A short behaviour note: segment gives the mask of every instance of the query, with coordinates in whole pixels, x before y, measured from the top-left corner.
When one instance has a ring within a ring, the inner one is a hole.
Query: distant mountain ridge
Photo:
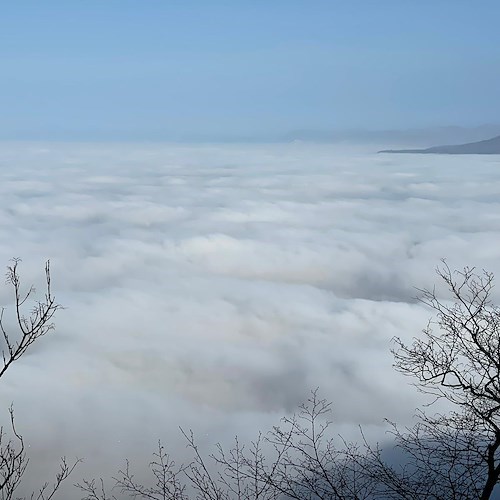
[[[418,149],[384,150],[378,152],[380,153],[404,153],[427,154],[500,154],[500,135],[490,139],[462,144],[456,145],[448,145],[431,147],[426,149]]]
[[[426,148],[431,144],[464,144],[479,141],[489,137],[494,137],[500,135],[500,124],[485,124],[473,127],[451,126],[441,126],[421,128],[395,129],[344,129],[330,130],[306,129],[292,131],[274,139],[288,142],[293,141],[328,143],[337,143],[342,142],[346,143],[377,144],[385,149],[389,147],[400,149],[417,148]]]

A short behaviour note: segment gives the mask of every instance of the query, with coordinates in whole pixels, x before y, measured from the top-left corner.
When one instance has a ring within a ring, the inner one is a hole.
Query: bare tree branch
[[[0,308],[0,330],[4,345],[1,352],[0,379],[14,362],[20,359],[31,345],[38,339],[54,329],[52,321],[54,315],[61,306],[57,304],[51,290],[50,263],[46,262],[45,268],[46,288],[43,301],[36,301],[28,315],[22,311],[35,292],[34,286],[30,286],[27,290],[23,291],[18,270],[20,259],[13,259],[12,264],[7,267],[6,283],[13,287],[15,315],[18,329],[14,334],[8,332],[4,320],[4,308]],[[0,500],[23,500],[14,496],[21,484],[29,463],[23,438],[16,428],[13,407],[9,408],[10,420],[10,438],[8,438],[4,427],[0,427]],[[70,465],[63,456],[60,463],[60,468],[52,484],[46,482],[35,492],[31,493],[30,500],[52,500],[62,484],[74,470],[81,459],[77,459]]]

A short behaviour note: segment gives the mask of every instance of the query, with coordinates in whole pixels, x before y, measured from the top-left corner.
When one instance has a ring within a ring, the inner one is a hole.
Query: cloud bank
[[[375,435],[383,431],[383,417],[407,423],[419,399],[406,380],[391,369],[390,340],[396,335],[408,340],[423,328],[432,313],[415,301],[416,287],[430,287],[436,282],[434,268],[444,256],[452,267],[473,265],[500,272],[500,158],[492,157],[385,156],[332,145],[161,145],[4,143],[0,145],[0,263],[22,256],[21,278],[43,285],[43,260],[51,258],[54,292],[66,309],[58,313],[56,333],[42,340],[1,380],[0,400],[5,408],[14,400],[20,429],[31,446],[33,481],[53,471],[60,455],[87,457],[78,474],[110,475],[125,457],[146,462],[159,437],[180,460],[187,454],[177,426],[195,429],[202,446],[230,440],[237,432],[244,439],[270,427],[307,397],[309,390],[319,386],[322,396],[333,401],[337,430],[353,437],[360,422]],[[0,302],[7,307],[12,303],[9,287],[1,287]]]

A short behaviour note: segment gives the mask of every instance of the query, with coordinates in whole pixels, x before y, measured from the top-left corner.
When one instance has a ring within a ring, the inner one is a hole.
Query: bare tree
[[[494,274],[484,271],[478,274],[473,267],[453,272],[444,261],[436,271],[447,287],[450,294],[449,301],[439,298],[435,290],[421,290],[420,300],[434,311],[436,316],[423,331],[423,335],[407,345],[399,338],[394,339],[396,347],[393,351],[396,370],[414,379],[414,384],[419,391],[432,397],[430,404],[417,412],[417,424],[410,428],[401,429],[391,423],[391,431],[403,465],[397,466],[389,465],[380,449],[365,442],[364,454],[353,455],[353,461],[363,468],[365,475],[374,482],[374,498],[399,499],[464,499],[477,498],[484,500],[491,498],[500,477],[500,308],[491,302]],[[440,400],[448,411],[430,414],[430,408]]]
[[[186,487],[180,476],[185,472],[186,467],[182,465],[178,468],[175,463],[169,456],[159,441],[157,450],[153,455],[153,459],[149,464],[149,469],[154,479],[151,486],[144,485],[137,480],[134,474],[131,470],[130,462],[126,459],[124,468],[120,469],[115,477],[113,477],[114,484],[112,489],[120,491],[120,493],[134,499],[141,498],[152,500],[185,500],[188,498],[185,493]],[[79,490],[85,494],[84,500],[116,500],[116,496],[107,493],[102,477],[99,481],[93,480],[85,480],[75,485]]]
[[[57,304],[51,290],[50,265],[48,260],[45,267],[46,283],[46,293],[43,301],[37,301],[27,317],[23,311],[23,307],[35,292],[35,288],[31,285],[26,292],[22,292],[20,277],[18,273],[18,266],[21,259],[13,259],[13,264],[7,267],[6,282],[13,286],[15,302],[14,306],[18,330],[14,335],[6,331],[4,320],[4,307],[0,312],[0,327],[5,345],[2,352],[3,367],[0,368],[0,378],[4,374],[14,361],[18,360],[36,340],[53,329],[54,325],[51,321],[55,313],[61,306]]]
[[[263,500],[294,499],[298,500],[317,499],[361,500],[369,498],[372,488],[371,479],[358,468],[352,458],[357,453],[357,449],[340,440],[341,447],[337,448],[332,437],[328,435],[331,422],[325,419],[331,411],[330,404],[317,396],[317,391],[313,391],[307,403],[301,406],[297,415],[283,418],[281,427],[274,427],[267,435],[259,434],[256,440],[245,446],[236,438],[232,448],[226,451],[221,445],[217,445],[217,452],[208,456],[208,461],[203,457],[192,433],[181,430],[193,452],[193,459],[191,463],[177,467],[166,455],[161,444],[150,467],[156,479],[155,486],[146,486],[135,480],[128,463],[114,478],[113,490],[117,490],[131,498],[158,500],[183,500],[189,498],[200,500]],[[82,500],[110,500],[116,498],[107,492],[102,479],[88,481],[75,485],[86,495]]]
[[[330,431],[331,404],[320,398],[315,389],[305,404],[301,405],[297,414],[282,418],[282,426],[276,426],[264,436],[260,435],[251,445],[247,454],[243,447],[235,446],[228,456],[219,446],[219,454],[213,457],[218,465],[224,470],[225,476],[231,479],[242,478],[253,486],[250,495],[232,497],[235,498],[287,498],[299,500],[316,499],[355,499],[360,500],[369,497],[371,485],[360,472],[350,458],[357,448],[337,437],[338,445]]]
[[[457,477],[453,482],[454,487],[476,492],[481,500],[489,499],[500,477],[500,308],[492,303],[493,274],[485,271],[479,274],[471,267],[453,273],[444,261],[443,266],[437,271],[451,293],[451,302],[440,301],[434,290],[423,290],[421,300],[437,313],[436,320],[423,331],[423,337],[415,340],[409,347],[396,338],[397,348],[394,352],[396,369],[416,379],[416,386],[420,391],[431,395],[438,400],[443,399],[453,406],[452,411],[447,414],[430,417],[423,412],[420,425],[423,434],[436,440],[439,447],[434,446],[433,451],[441,455],[451,472],[464,472],[461,483],[457,483]],[[413,441],[419,444],[423,441],[416,436]],[[407,448],[408,438],[403,443]],[[437,332],[432,327],[437,325]]]
[[[13,437],[8,439],[3,427],[0,427],[0,499],[5,500],[11,499],[17,487],[20,483],[23,475],[27,467],[28,463],[25,452],[24,441],[22,437],[16,430],[13,408],[11,406],[9,410],[10,416],[10,424]]]
[[[62,307],[56,302],[51,290],[50,266],[48,261],[45,266],[46,288],[44,299],[33,304],[28,316],[24,312],[25,307],[36,291],[32,285],[24,292],[18,272],[19,259],[13,259],[13,263],[7,267],[6,282],[13,287],[14,295],[14,306],[17,328],[15,332],[9,331],[4,320],[4,307],[0,312],[0,330],[2,334],[3,346],[1,352],[0,379],[15,361],[19,360],[36,340],[50,332],[54,327],[52,319],[57,310]],[[0,427],[0,500],[20,499],[15,494],[21,483],[29,462],[26,452],[23,438],[16,428],[13,407],[9,408],[10,420],[10,432]],[[63,456],[60,465],[60,470],[56,474],[53,484],[46,483],[30,496],[30,500],[49,500],[53,498],[62,483],[72,472],[80,459],[69,465]]]

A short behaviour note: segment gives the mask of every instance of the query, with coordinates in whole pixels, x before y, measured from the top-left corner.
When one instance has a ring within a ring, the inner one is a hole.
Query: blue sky
[[[242,0],[225,1],[109,0],[61,0],[27,1],[3,2],[0,23],[0,139],[177,139],[193,137],[272,137],[303,129],[315,130],[408,128],[447,125],[470,126],[500,122],[500,33],[498,29],[500,2],[449,0],[390,1]]]

